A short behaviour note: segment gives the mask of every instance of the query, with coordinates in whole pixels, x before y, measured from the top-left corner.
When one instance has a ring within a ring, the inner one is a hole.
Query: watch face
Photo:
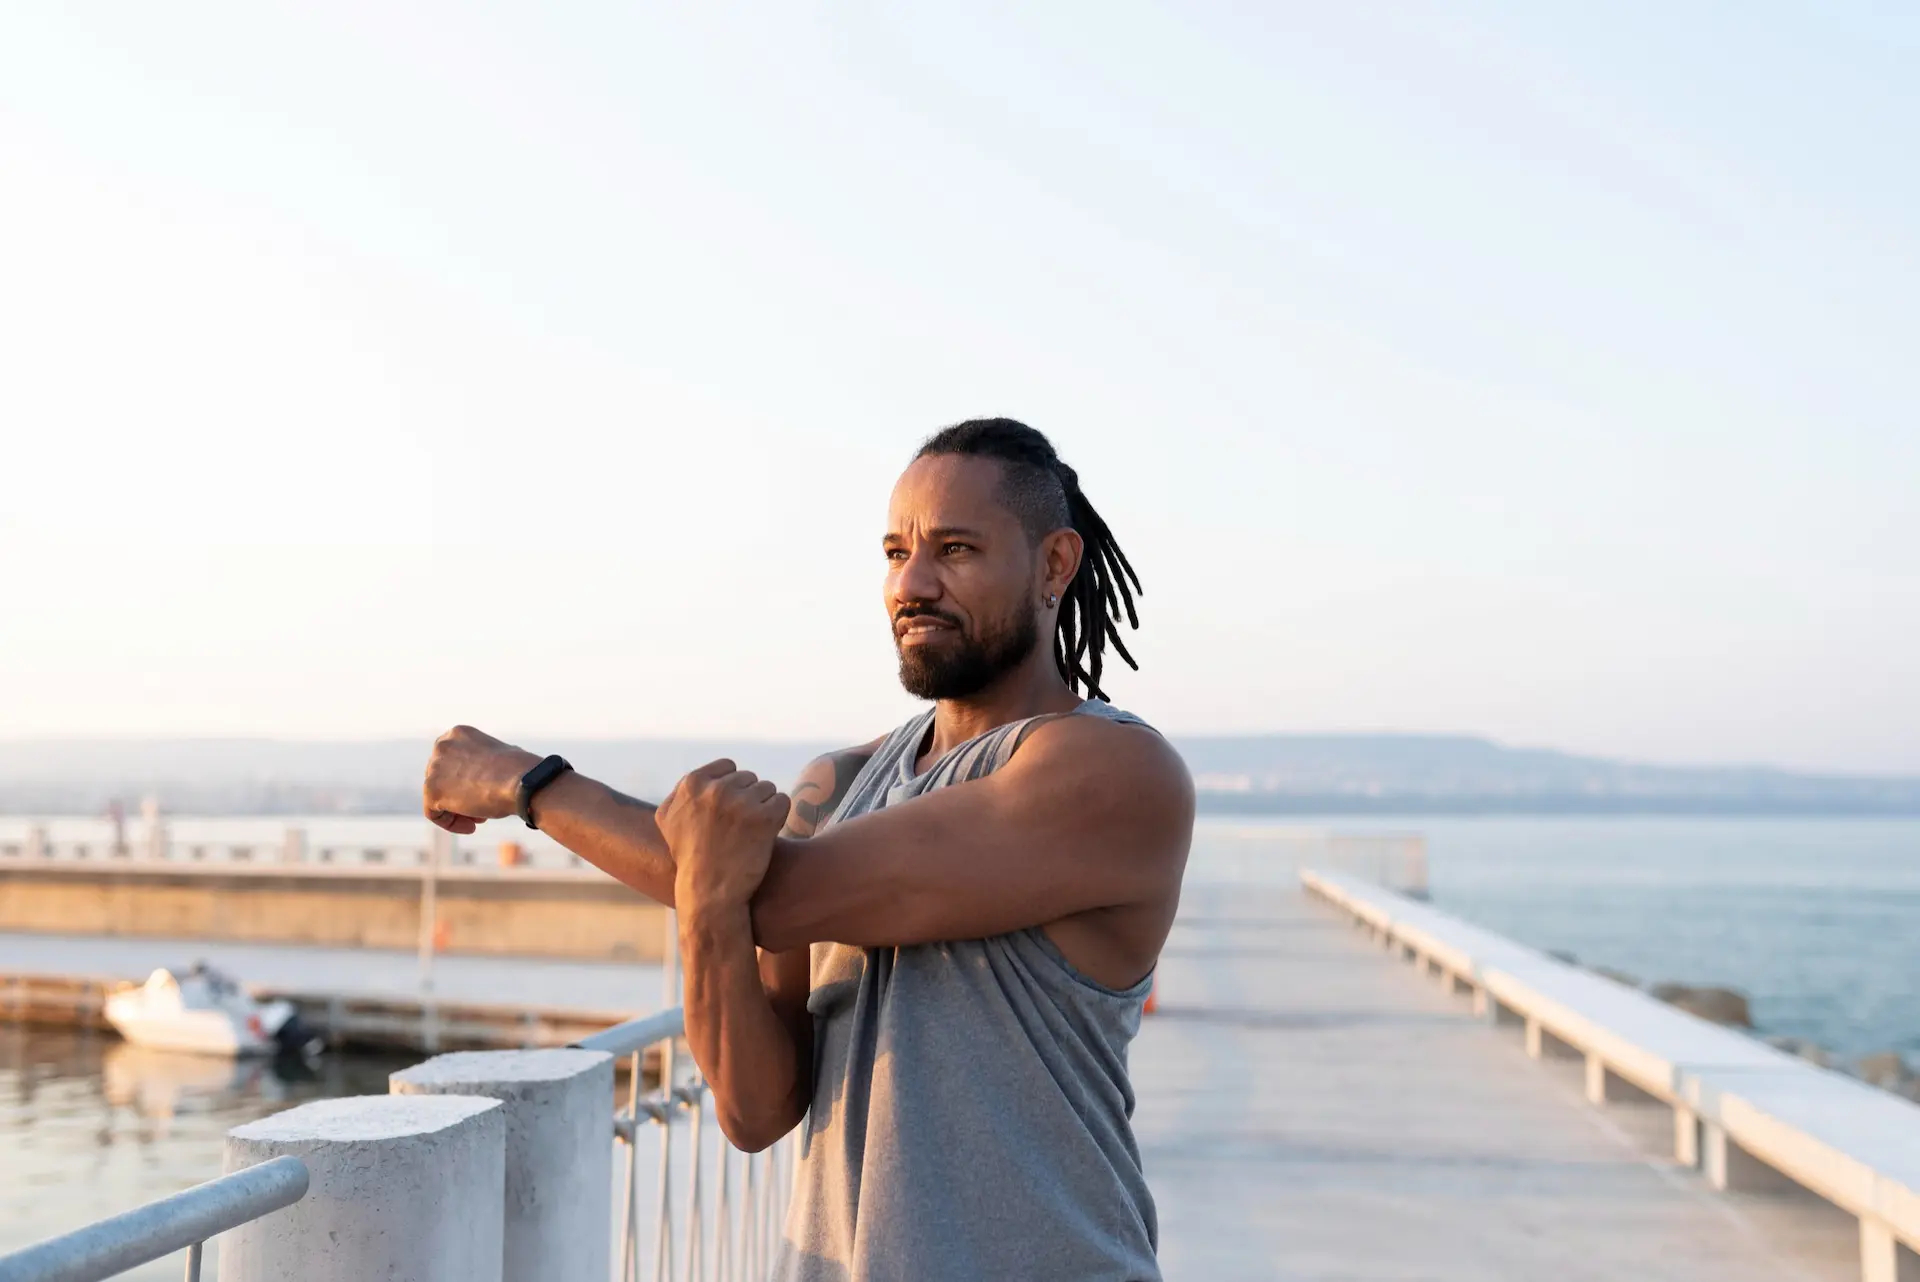
[[[538,830],[531,813],[531,803],[534,796],[561,773],[571,769],[570,764],[557,755],[550,755],[539,762],[522,777],[518,796],[517,815],[531,829]]]

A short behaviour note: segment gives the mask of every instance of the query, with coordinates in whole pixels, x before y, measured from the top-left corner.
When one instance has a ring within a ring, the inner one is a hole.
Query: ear
[[[1080,535],[1070,528],[1063,528],[1046,535],[1039,548],[1042,564],[1043,581],[1041,589],[1043,596],[1064,597],[1080,566],[1084,551],[1084,543]]]

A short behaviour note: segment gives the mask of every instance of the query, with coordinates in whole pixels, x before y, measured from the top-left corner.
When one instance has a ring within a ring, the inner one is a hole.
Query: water
[[[1848,1056],[1884,1049],[1920,1052],[1920,820],[1662,818],[1327,818],[1267,823],[1243,818],[1201,821],[1189,872],[1194,881],[1241,879],[1291,885],[1308,844],[1285,838],[1304,829],[1417,831],[1426,839],[1435,904],[1536,947],[1561,950],[1648,979],[1727,984],[1749,993],[1761,1031],[1802,1036]],[[314,1097],[384,1091],[386,1073],[406,1062],[329,1057],[311,1080],[285,1080],[266,1067],[143,1052],[103,1037],[0,1026],[0,1251],[86,1223],[217,1175],[222,1138],[230,1127]],[[420,820],[327,818],[328,840],[380,846],[423,832]],[[268,841],[287,821],[194,821],[196,840],[240,840],[227,825],[253,824]],[[129,1276],[142,1279],[178,1277],[179,1265],[173,1261]]]
[[[84,1225],[218,1176],[223,1140],[228,1129],[313,1098],[387,1092],[387,1074],[412,1060],[327,1055],[311,1074],[288,1077],[259,1061],[234,1061],[132,1047],[104,1035],[0,1023],[0,1212],[0,1253]],[[184,1254],[123,1275],[140,1282],[181,1277]]]

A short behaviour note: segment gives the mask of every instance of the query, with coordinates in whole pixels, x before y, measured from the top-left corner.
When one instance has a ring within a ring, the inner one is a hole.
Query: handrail
[[[299,1201],[308,1191],[309,1175],[306,1165],[297,1157],[285,1156],[212,1180],[174,1195],[0,1257],[0,1282],[99,1282],[182,1249],[197,1249],[206,1239]],[[190,1263],[188,1277],[197,1277],[197,1269]]]
[[[618,1024],[582,1038],[572,1044],[578,1048],[601,1051],[617,1057],[639,1052],[656,1043],[684,1035],[684,1007],[673,1007],[662,1011]]]
[[[1863,1277],[1869,1282],[1908,1278],[1920,1238],[1920,1108],[1901,1098],[1773,1049],[1756,1039],[1708,1023],[1641,992],[1537,952],[1387,889],[1308,869],[1300,875],[1306,889],[1344,910],[1380,940],[1427,971],[1437,971],[1449,990],[1471,989],[1478,1015],[1495,1024],[1507,1013],[1525,1024],[1528,1055],[1543,1058],[1551,1041],[1585,1058],[1587,1100],[1597,1105],[1633,1098],[1634,1091],[1673,1108],[1676,1162],[1702,1171],[1714,1189],[1764,1188],[1783,1180],[1805,1187],[1859,1219]]]

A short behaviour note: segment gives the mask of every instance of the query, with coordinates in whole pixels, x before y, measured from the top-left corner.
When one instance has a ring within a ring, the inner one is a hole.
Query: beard
[[[1013,615],[973,635],[957,626],[946,642],[934,645],[902,646],[896,638],[901,683],[910,695],[929,700],[963,699],[975,695],[1027,659],[1038,643],[1038,627],[1033,611],[1018,608]],[[957,622],[935,611],[918,611],[952,622]]]

